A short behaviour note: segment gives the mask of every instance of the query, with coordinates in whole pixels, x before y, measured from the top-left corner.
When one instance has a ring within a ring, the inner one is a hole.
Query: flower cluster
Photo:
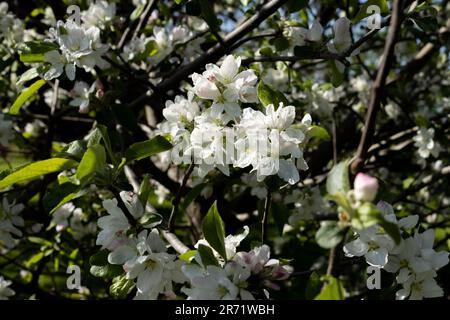
[[[112,264],[122,265],[126,275],[126,279],[133,281],[137,289],[135,299],[157,299],[161,293],[169,297],[174,295],[172,287],[174,283],[181,283],[186,280],[181,272],[181,267],[182,261],[176,260],[177,255],[168,253],[166,245],[161,239],[157,229],[147,230],[143,230],[138,234],[129,234],[131,227],[123,211],[118,206],[117,199],[103,200],[103,205],[109,215],[100,218],[97,225],[102,229],[98,235],[96,244],[111,251],[108,256],[108,262]],[[121,192],[120,196],[128,211],[132,215],[134,219],[139,220],[144,214],[144,208],[137,195],[129,192]]]
[[[96,226],[94,222],[89,222],[88,224],[84,224],[84,215],[81,209],[74,206],[73,203],[70,202],[65,204],[60,208],[54,212],[51,222],[55,227],[56,231],[59,232],[69,227],[73,233],[73,237],[78,240],[82,239],[84,236],[96,233]]]
[[[15,291],[8,287],[13,283],[11,281],[7,280],[4,279],[3,276],[0,276],[0,300],[7,300],[16,293],[14,292]]]
[[[441,150],[440,144],[434,141],[434,128],[419,128],[418,132],[413,138],[414,142],[414,146],[418,149],[417,151],[420,157],[425,160],[432,156],[436,158],[438,157]]]
[[[303,158],[302,147],[306,141],[306,130],[311,123],[311,118],[307,113],[299,125],[295,124],[296,111],[294,106],[284,106],[282,102],[278,106],[268,105],[263,112],[248,107],[241,110],[240,103],[258,103],[256,91],[257,76],[252,69],[239,72],[241,60],[230,55],[225,58],[220,67],[210,64],[206,66],[206,70],[202,75],[194,73],[192,77],[194,86],[187,99],[177,95],[174,101],[167,101],[163,114],[166,120],[158,126],[163,134],[169,134],[176,146],[171,153],[174,164],[193,161],[198,165],[197,173],[201,178],[216,167],[228,176],[230,163],[237,168],[252,166],[252,171],[256,172],[258,181],[262,181],[265,177],[277,174],[291,185],[299,181],[298,168],[306,171],[307,165]],[[195,96],[201,100],[213,101],[209,107],[203,109],[195,100]]]
[[[23,38],[24,28],[23,21],[15,17],[15,15],[8,11],[8,4],[5,2],[0,2],[0,43],[3,42],[8,46],[13,47],[21,42]]]
[[[237,252],[237,248],[243,239],[248,235],[249,230],[246,226],[243,233],[235,236],[228,235],[225,239],[225,244],[227,260],[221,259],[219,254],[212,248],[214,254],[219,261],[219,265],[207,265],[203,263],[199,254],[195,255],[194,262],[181,266],[184,274],[189,280],[191,286],[182,288],[182,292],[186,294],[189,300],[200,300],[204,299],[221,300],[234,300],[238,299],[247,300],[255,300],[254,294],[259,294],[267,292],[263,288],[268,288],[276,290],[280,288],[274,281],[287,279],[291,272],[291,267],[282,265],[278,259],[270,259],[270,249],[266,244],[255,248],[248,252]],[[200,245],[209,245],[207,241],[203,239],[197,243],[196,248]],[[250,286],[250,283],[258,283],[260,286],[259,290]]]
[[[111,2],[111,4],[104,0],[98,0],[91,3],[87,10],[81,12],[81,18],[85,25],[89,27],[95,26],[101,29],[105,29],[109,25],[111,24],[115,16],[116,12],[116,4]]]
[[[44,75],[45,80],[49,80],[60,77],[64,72],[71,81],[75,80],[76,67],[81,68],[89,72],[93,70],[95,66],[105,68],[109,64],[101,57],[108,51],[108,46],[101,43],[100,34],[100,29],[95,26],[89,26],[85,24],[79,25],[73,21],[62,22],[58,21],[55,29],[51,27],[50,31],[60,50],[53,50],[45,53],[45,61],[50,63],[50,68]]]
[[[0,207],[0,247],[5,247],[9,250],[15,246],[15,240],[12,236],[22,237],[22,232],[17,227],[24,227],[24,219],[18,214],[24,209],[24,205],[20,204],[10,203],[6,197],[3,197],[2,201],[2,205]]]
[[[156,65],[162,61],[172,53],[176,45],[185,43],[191,36],[189,29],[183,26],[175,26],[169,30],[159,27],[153,27],[153,34],[150,38],[143,35],[133,38],[124,46],[122,56],[125,60],[132,61],[138,58],[147,58],[149,63]]]
[[[381,212],[385,215],[385,219],[397,225],[403,233],[409,235],[403,237],[400,244],[396,245],[392,238],[385,233],[383,229],[377,224],[365,229],[358,230],[354,229],[357,239],[345,245],[344,250],[345,254],[350,257],[357,256],[364,256],[367,263],[373,266],[381,268],[389,272],[397,274],[396,280],[403,288],[396,292],[397,299],[404,299],[408,298],[412,300],[437,297],[443,296],[443,291],[437,284],[435,279],[437,270],[449,263],[449,253],[444,251],[437,252],[433,249],[434,237],[434,229],[429,229],[422,233],[416,232],[413,234],[411,230],[418,224],[418,215],[407,216],[397,221],[393,208],[388,204],[384,202],[380,202],[378,206]]]

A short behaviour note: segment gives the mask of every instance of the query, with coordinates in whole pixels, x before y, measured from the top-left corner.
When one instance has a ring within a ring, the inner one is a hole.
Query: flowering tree
[[[37,1],[25,7],[17,1],[0,2],[0,104],[0,299],[350,299],[416,299],[450,296],[449,252],[450,238],[448,183],[449,92],[448,1],[375,1],[229,0]]]

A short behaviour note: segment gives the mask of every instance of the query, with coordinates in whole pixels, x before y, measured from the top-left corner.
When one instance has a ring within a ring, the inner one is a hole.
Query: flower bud
[[[376,178],[370,176],[363,173],[358,173],[355,178],[354,183],[354,192],[356,200],[365,201],[372,201],[375,199],[378,189],[378,182]]]

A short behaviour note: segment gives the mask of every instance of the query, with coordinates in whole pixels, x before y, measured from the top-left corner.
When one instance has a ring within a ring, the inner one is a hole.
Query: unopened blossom
[[[72,90],[70,91],[70,95],[72,99],[69,103],[70,107],[71,106],[79,107],[79,112],[82,113],[87,113],[89,110],[89,98],[90,94],[94,92],[96,86],[95,81],[90,87],[86,82],[82,81],[76,81],[74,86]]]
[[[12,283],[12,281],[3,279],[3,276],[0,276],[0,300],[7,300],[16,293],[9,287]]]
[[[369,202],[374,200],[378,191],[379,186],[378,184],[378,180],[375,178],[363,173],[358,173],[355,178],[354,183],[354,190],[355,198],[360,201],[369,201]]]
[[[0,247],[5,247],[9,249],[13,248],[15,244],[15,238],[12,236],[18,237],[22,237],[22,232],[18,227],[24,227],[24,221],[20,214],[20,213],[24,208],[24,204],[17,204],[14,202],[10,203],[6,197],[3,197],[2,202],[0,208]]]
[[[351,23],[349,19],[345,17],[341,17],[335,21],[333,28],[334,33],[334,37],[331,43],[328,44],[328,48],[331,52],[338,53],[342,53],[346,51],[351,46],[352,42],[350,31],[350,25]]]
[[[0,111],[0,145],[4,146],[8,146],[10,142],[14,137],[13,122],[10,120],[5,119],[5,115]]]

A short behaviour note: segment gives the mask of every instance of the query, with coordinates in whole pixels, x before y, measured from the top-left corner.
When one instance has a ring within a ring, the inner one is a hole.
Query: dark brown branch
[[[395,0],[393,6],[393,11],[386,43],[384,48],[383,55],[380,66],[378,70],[377,76],[373,85],[364,128],[357,151],[356,157],[351,166],[352,173],[357,173],[363,168],[366,157],[375,129],[376,116],[380,105],[388,74],[392,65],[394,58],[394,50],[403,16],[402,11],[402,0]]]

